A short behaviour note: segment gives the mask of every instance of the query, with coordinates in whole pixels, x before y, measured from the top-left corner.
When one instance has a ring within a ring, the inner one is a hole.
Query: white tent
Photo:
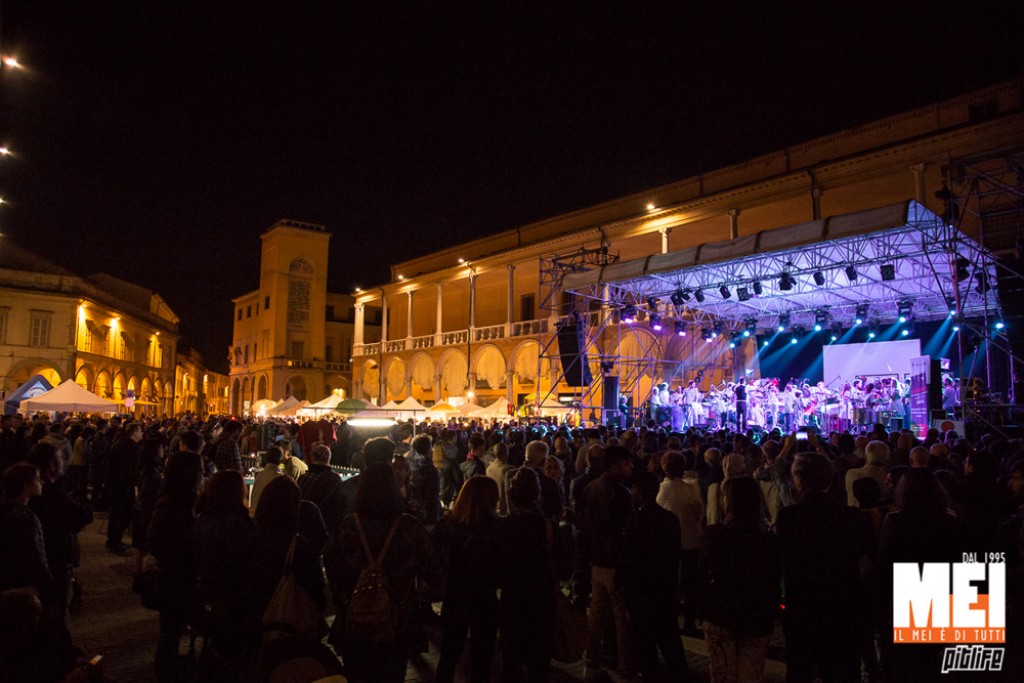
[[[472,413],[471,417],[478,418],[484,418],[507,419],[510,417],[510,402],[504,397],[500,397],[493,403],[486,407]]]
[[[479,412],[483,410],[483,407],[472,403],[466,403],[458,406],[459,412],[456,414],[462,417],[476,417]]]
[[[408,397],[396,406],[396,408],[403,411],[426,412],[427,408],[412,397]]]
[[[118,404],[113,401],[102,398],[83,388],[72,380],[67,380],[59,386],[45,393],[20,402],[20,410],[25,413],[38,412],[116,412]]]
[[[436,404],[427,410],[426,416],[433,420],[440,420],[445,421],[450,417],[456,415],[460,412],[459,409],[447,403],[443,402]]]
[[[281,402],[270,399],[262,399],[254,402],[251,406],[250,410],[252,414],[262,416],[266,415]]]
[[[277,416],[292,415],[301,407],[300,401],[293,396],[289,396],[267,411],[267,415]]]
[[[305,416],[311,416],[315,417],[323,413],[327,413],[334,412],[339,404],[343,401],[342,397],[336,394],[331,394],[322,400],[304,407],[300,409],[299,414]]]

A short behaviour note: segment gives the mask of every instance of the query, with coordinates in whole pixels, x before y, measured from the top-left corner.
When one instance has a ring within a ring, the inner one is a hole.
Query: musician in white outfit
[[[686,409],[686,420],[689,426],[694,426],[699,424],[703,421],[704,417],[703,413],[702,396],[695,380],[691,380],[686,388],[683,392],[683,404]]]

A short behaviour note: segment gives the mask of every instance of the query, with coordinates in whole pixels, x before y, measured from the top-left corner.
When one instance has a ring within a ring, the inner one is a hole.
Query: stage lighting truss
[[[652,297],[686,308],[687,322],[697,327],[710,326],[714,320],[726,320],[736,330],[747,318],[757,319],[759,328],[775,329],[782,313],[791,313],[793,322],[812,329],[815,310],[829,310],[830,321],[841,320],[845,325],[859,318],[864,325],[877,318],[886,326],[897,322],[899,302],[911,302],[914,322],[945,320],[954,308],[959,319],[1003,317],[997,300],[996,258],[975,241],[914,201],[891,209],[890,213],[866,212],[863,219],[846,216],[838,231],[828,227],[832,219],[826,219],[820,235],[811,235],[806,224],[775,229],[727,243],[705,245],[697,249],[635,259],[632,269],[618,263],[615,272],[634,273],[616,280],[604,267],[565,274],[562,289],[584,298],[618,301],[645,302]],[[720,294],[722,286],[730,289],[730,298],[706,295],[708,291]],[[821,273],[825,282],[818,286],[814,273]],[[852,227],[862,219],[864,228]],[[885,222],[894,227],[879,228]]]

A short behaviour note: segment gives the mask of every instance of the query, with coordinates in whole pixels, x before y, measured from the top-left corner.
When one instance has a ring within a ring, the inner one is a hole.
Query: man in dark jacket
[[[828,493],[834,478],[832,466],[824,455],[812,452],[798,454],[793,462],[792,475],[800,501],[779,511],[776,526],[783,552],[786,607],[784,625],[786,642],[787,682],[814,681],[816,674],[823,680],[859,681],[860,663],[860,638],[866,614],[858,561],[870,550],[871,534],[865,518],[858,509],[848,506]]]
[[[583,527],[585,531],[591,568],[591,604],[588,622],[588,634],[584,679],[598,676],[601,669],[601,639],[610,621],[614,620],[617,645],[618,675],[629,679],[634,672],[629,642],[628,619],[624,596],[615,584],[615,572],[619,562],[623,529],[633,510],[633,501],[629,486],[629,478],[632,471],[632,454],[623,446],[609,446],[604,453],[604,473],[588,485],[583,496]]]
[[[63,476],[64,460],[60,451],[52,444],[41,442],[34,449],[33,462],[39,470],[43,481],[41,496],[31,499],[28,506],[38,516],[43,532],[47,561],[53,580],[55,600],[51,603],[54,607],[51,617],[67,626],[69,621],[68,609],[71,597],[72,569],[77,560],[78,550],[77,533],[92,521],[92,513],[89,508],[71,498],[58,482]]]
[[[659,488],[658,476],[649,472],[640,472],[633,475],[632,490],[636,510],[629,518],[624,529],[618,569],[615,576],[616,585],[622,590],[630,616],[639,667],[644,680],[657,681],[659,668],[658,651],[659,647],[670,672],[669,680],[680,681],[687,679],[688,671],[685,654],[679,634],[677,611],[677,591],[681,534],[679,522],[675,514],[659,506],[656,501]]]
[[[309,471],[299,479],[298,483],[302,499],[312,502],[318,506],[329,534],[333,536],[338,530],[341,520],[345,517],[347,505],[341,477],[329,468],[331,452],[327,446],[320,444],[314,446],[309,455]]]
[[[215,445],[215,454],[214,458],[216,466],[219,471],[226,470],[242,470],[241,454],[239,441],[243,427],[240,422],[232,420],[226,423],[218,440]]]
[[[106,547],[109,552],[121,552],[129,549],[122,542],[123,535],[131,522],[131,516],[135,498],[134,488],[138,463],[139,443],[144,435],[140,424],[129,422],[122,429],[110,450],[109,470],[107,477],[107,487],[109,495],[109,510]]]

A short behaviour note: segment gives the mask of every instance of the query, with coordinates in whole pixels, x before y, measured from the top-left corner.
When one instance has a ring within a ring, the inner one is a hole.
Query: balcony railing
[[[385,351],[388,353],[393,353],[402,351],[406,350],[406,340],[404,339],[399,340],[387,341],[386,344]]]
[[[445,346],[468,343],[469,335],[469,330],[459,330],[461,331],[445,332],[441,333],[442,345]]]
[[[359,345],[355,345],[353,349],[353,354],[356,356],[373,356],[379,354],[381,345],[379,341],[374,343],[371,343]]]
[[[505,325],[503,324],[484,327],[473,328],[473,337],[476,342],[500,339],[505,338]]]
[[[432,334],[418,337],[414,337],[411,339],[412,349],[425,349],[434,347],[435,343],[435,335]]]
[[[548,333],[549,328],[548,319],[543,319],[514,322],[510,325],[504,324],[445,332],[438,335],[433,334],[384,342],[384,353],[394,353],[403,351],[435,348],[440,340],[440,346],[451,346],[465,344],[470,341],[471,331],[473,343],[519,337],[535,336]],[[375,356],[381,353],[381,344],[377,342],[353,346],[353,356]]]
[[[326,362],[325,365],[325,370],[331,372],[350,373],[352,368],[351,363],[346,362],[342,363]]]

